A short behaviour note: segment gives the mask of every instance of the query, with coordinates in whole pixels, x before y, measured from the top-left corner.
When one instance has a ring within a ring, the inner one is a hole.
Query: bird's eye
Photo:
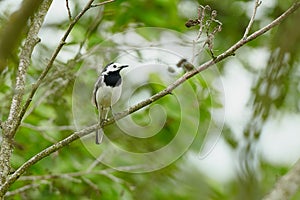
[[[114,65],[112,66],[115,68],[118,66]]]

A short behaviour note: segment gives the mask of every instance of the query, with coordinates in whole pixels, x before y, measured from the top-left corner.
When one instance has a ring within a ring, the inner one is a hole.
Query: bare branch
[[[25,186],[12,191],[7,192],[5,195],[5,197],[13,196],[19,194],[26,192],[28,190],[37,188],[41,187],[41,184],[49,184],[49,182],[45,181],[40,181],[39,183],[31,184]]]
[[[8,119],[6,123],[10,125],[8,126],[13,126],[14,121],[16,120],[20,111],[20,107],[24,93],[25,87],[26,74],[28,66],[30,65],[31,57],[33,50],[36,45],[40,40],[37,35],[43,23],[44,19],[45,16],[52,2],[52,0],[48,0],[41,5],[41,9],[39,11],[35,16],[28,33],[28,36],[25,41],[24,45],[20,54],[20,59],[16,81],[15,93],[13,97],[9,115]],[[12,137],[14,136],[14,132],[10,132],[8,137]]]
[[[291,14],[297,10],[300,6],[300,1],[298,1],[294,3],[293,2],[292,6],[277,18],[273,21],[264,27],[257,31],[252,34],[244,40],[248,42],[254,39],[259,35],[261,35],[268,31],[274,27],[278,25]]]
[[[257,10],[257,8],[261,5],[262,1],[260,0],[256,0],[255,3],[254,10],[253,8],[253,13],[250,20],[248,25],[245,31],[243,38],[245,40],[247,37],[249,33],[255,18]]]
[[[22,117],[25,118],[31,114],[44,100],[50,98],[48,97],[54,94],[58,91],[62,89],[64,87],[69,83],[70,79],[59,79],[59,84],[58,86],[51,89],[46,90],[43,94],[43,96],[41,96],[37,101],[36,100],[34,105],[32,105],[28,110],[27,108],[26,114]]]
[[[53,53],[47,65],[41,74],[36,82],[37,83],[32,84],[32,89],[28,97],[19,114],[17,120],[16,118],[16,123],[14,127],[12,127],[12,133],[15,134],[17,130],[20,125],[23,118],[37,90],[42,83],[44,79],[45,78],[52,67],[55,60],[57,56],[66,42],[66,40],[74,26],[85,13],[91,8],[91,4],[92,4],[94,0],[89,0],[89,1],[86,5],[82,10],[74,19],[69,25],[65,33],[61,39],[59,44]]]
[[[74,141],[82,136],[86,135],[97,129],[98,129],[98,125],[94,125],[80,131],[76,132],[64,139],[54,144],[40,152],[31,158],[27,161],[21,166],[7,179],[5,183],[1,185],[0,190],[0,196],[4,194],[8,190],[9,186],[19,178],[28,168],[36,163],[40,160],[55,152],[60,149]]]
[[[90,179],[83,177],[82,179],[85,183],[89,185],[89,187],[93,189],[96,193],[96,194],[100,195],[101,193],[100,189],[99,189],[97,184],[93,183]]]
[[[95,18],[94,22],[89,26],[85,34],[84,40],[79,43],[79,47],[75,57],[74,56],[74,60],[80,59],[81,55],[82,57],[82,52],[81,52],[86,42],[89,38],[91,34],[100,24],[103,19],[103,13],[104,9],[105,8],[101,7],[96,17]]]
[[[207,4],[205,7],[200,5],[198,9],[198,15],[199,29],[198,34],[195,41],[196,43],[199,40],[202,34],[204,25],[203,24],[206,10],[211,10],[211,9]]]
[[[7,177],[10,169],[10,159],[13,148],[11,140],[12,140],[15,134],[13,130],[17,123],[18,116],[20,112],[21,108],[21,102],[22,102],[25,89],[25,83],[27,70],[31,60],[31,56],[34,48],[39,41],[39,39],[37,35],[43,23],[46,14],[52,2],[52,0],[43,1],[43,2],[37,12],[34,16],[33,20],[29,29],[28,35],[22,48],[20,55],[20,60],[18,68],[18,71],[16,79],[15,93],[13,96],[9,114],[7,121],[2,124],[3,132],[3,136],[1,144],[0,153],[0,183],[3,183]]]
[[[265,200],[274,200],[291,199],[294,195],[295,193],[299,191],[300,183],[300,175],[299,177],[300,171],[300,160],[297,161],[297,162],[289,172],[278,180],[273,190],[267,195],[262,199]]]
[[[87,169],[86,171],[89,172],[91,172],[101,161],[105,154],[105,152],[103,153],[96,159],[95,160]]]
[[[202,71],[213,65],[230,56],[234,55],[235,51],[246,44],[279,24],[291,14],[295,11],[300,7],[300,1],[295,3],[294,3],[290,8],[277,18],[266,26],[255,32],[245,39],[240,40],[223,53],[218,56],[214,59],[212,59],[203,64],[197,68],[188,72],[174,82],[165,89],[158,93],[154,95],[148,99],[137,104],[120,113],[116,114],[113,119],[108,119],[104,125],[106,125],[114,123],[115,121],[120,119],[144,107],[166,95],[169,94],[177,87],[188,79]]]
[[[48,131],[46,130],[59,131],[72,130],[74,131],[76,129],[75,126],[71,125],[59,126],[35,126],[31,124],[26,123],[22,123],[21,126],[25,127],[38,131]]]
[[[77,16],[72,20],[63,36],[60,41],[59,44],[53,53],[47,65],[36,82],[37,83],[32,84],[32,89],[24,105],[21,110],[20,114],[18,117],[17,122],[15,127],[13,127],[12,132],[16,132],[33,98],[37,90],[42,83],[44,79],[45,78],[52,67],[55,60],[62,48],[66,43],[66,39],[67,39],[71,31],[75,25],[86,12],[91,8],[103,5],[113,1],[115,0],[110,0],[99,3],[95,5],[91,4],[95,1],[93,0],[89,0],[85,6]]]
[[[213,51],[213,45],[214,39],[216,34],[222,30],[222,24],[220,21],[216,19],[217,15],[217,11],[216,10],[212,10],[208,5],[205,6],[199,5],[198,12],[198,18],[196,19],[191,19],[187,21],[185,25],[189,28],[190,27],[194,26],[199,25],[199,28],[198,33],[195,40],[193,40],[193,50],[191,62],[193,63],[195,58],[204,50],[205,46],[207,46],[212,58],[215,58]],[[199,51],[200,52],[195,52],[196,42],[197,44],[200,40],[204,29],[206,33],[206,37],[202,47]],[[210,15],[208,17],[206,11],[210,11]]]
[[[109,0],[95,4],[92,4],[91,7],[96,7],[103,6],[105,4],[112,2],[114,2],[114,0]]]
[[[52,137],[44,132],[49,129],[46,128],[48,127],[42,128],[44,127],[40,127],[25,123],[22,123],[22,126],[25,127],[26,127],[39,132],[44,139],[52,143],[56,143],[58,141],[53,137]]]
[[[210,60],[198,67],[186,73],[180,78],[170,85],[165,89],[149,98],[133,106],[122,112],[115,115],[114,119],[110,119],[103,124],[103,126],[114,123],[116,121],[136,111],[169,94],[176,88],[188,79],[192,77],[200,72],[234,54],[236,50],[240,48],[250,41],[258,37],[263,34],[277,25],[285,19],[296,10],[300,7],[300,2],[296,2],[286,11],[276,19],[266,26],[252,34],[244,40],[242,39],[232,46],[226,51],[220,55],[215,58]],[[66,138],[54,144],[40,152],[31,158],[16,170],[6,181],[0,188],[0,194],[4,194],[7,190],[9,186],[13,183],[30,167],[37,162],[67,145],[83,136],[87,135],[100,127],[100,124],[95,124],[79,131],[75,132]]]
[[[71,180],[77,177],[94,174],[95,175],[102,175],[107,177],[111,179],[112,180],[118,180],[115,182],[120,182],[120,184],[123,180],[113,175],[112,173],[117,171],[115,169],[107,168],[109,169],[97,170],[86,170],[75,172],[64,173],[50,174],[45,175],[29,176],[24,176],[19,179],[19,181],[38,181],[42,180],[61,179],[65,179],[67,178]],[[121,169],[127,169],[127,167],[121,167]]]
[[[68,14],[69,20],[72,21],[72,16],[71,11],[69,5],[69,0],[66,0],[66,6]]]

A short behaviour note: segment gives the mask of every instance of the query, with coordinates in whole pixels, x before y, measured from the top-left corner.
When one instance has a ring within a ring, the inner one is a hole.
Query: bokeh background
[[[129,129],[124,131],[120,125],[111,125],[105,128],[106,138],[104,144],[100,147],[93,145],[93,135],[75,142],[37,163],[13,185],[12,190],[31,184],[37,185],[7,198],[16,199],[190,199],[196,200],[219,199],[260,199],[272,189],[278,178],[287,173],[300,156],[300,141],[299,137],[300,123],[299,44],[300,32],[298,24],[300,13],[297,12],[280,25],[238,50],[235,55],[219,63],[189,80],[169,95],[128,117],[131,123]],[[104,6],[91,9],[76,25],[55,62],[54,66],[38,91],[15,138],[15,148],[11,166],[17,168],[38,152],[50,145],[64,138],[76,130],[92,124],[96,122],[96,112],[92,106],[88,95],[99,72],[106,63],[116,60],[130,64],[133,68],[124,73],[123,93],[119,105],[114,111],[120,111],[160,91],[185,73],[175,66],[181,58],[187,58],[190,62],[193,57],[193,42],[198,32],[197,27],[187,28],[184,23],[189,19],[197,18],[198,5],[208,5],[218,13],[217,18],[223,24],[222,31],[215,35],[213,52],[218,55],[242,38],[252,13],[254,2],[233,0],[217,1],[208,0],[204,1],[182,0],[127,1],[119,0]],[[65,2],[61,0],[54,0],[39,35],[41,41],[34,50],[27,77],[27,91],[29,91],[46,64],[70,22]],[[180,124],[185,133],[174,147],[184,147],[181,152],[165,165],[146,171],[140,170],[140,164],[161,163],[170,158],[165,155],[158,159],[148,160],[143,163],[131,163],[117,157],[103,164],[100,159],[111,158],[114,152],[106,149],[109,141],[119,148],[138,153],[152,152],[168,145],[176,138]],[[7,118],[17,71],[19,49],[16,49],[9,65],[14,66],[4,71],[0,76],[0,119],[4,121]],[[264,0],[258,10],[251,32],[265,26],[288,8],[294,1]],[[21,1],[1,0],[0,5],[0,22],[1,26],[7,23],[9,15],[19,8]],[[79,13],[86,1],[68,0],[72,16]],[[193,62],[196,67],[211,58],[205,49]],[[195,45],[198,50],[203,45],[204,39]],[[184,110],[181,103],[191,105]],[[292,199],[300,199],[299,192]],[[78,115],[81,111],[88,112],[83,115]],[[26,29],[22,37],[26,37]],[[151,137],[143,138],[143,134]],[[134,137],[128,136],[129,131]]]

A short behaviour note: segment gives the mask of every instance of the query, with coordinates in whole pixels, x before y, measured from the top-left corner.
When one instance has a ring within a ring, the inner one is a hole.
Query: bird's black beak
[[[122,69],[130,66],[128,65],[125,65],[121,66],[121,70]]]

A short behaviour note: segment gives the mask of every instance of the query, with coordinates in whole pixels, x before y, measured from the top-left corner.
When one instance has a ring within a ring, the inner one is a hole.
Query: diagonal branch
[[[247,38],[247,37],[249,33],[255,18],[257,10],[257,8],[261,5],[262,1],[260,0],[256,0],[255,3],[254,10],[253,8],[253,13],[250,20],[248,25],[246,29],[244,34],[243,39]]]
[[[299,1],[295,3],[287,10],[281,15],[273,21],[267,25],[244,39],[240,40],[223,53],[218,56],[214,59],[212,59],[203,64],[197,68],[188,72],[174,82],[165,89],[146,100],[139,103],[138,104],[131,107],[121,113],[119,113],[113,118],[115,119],[110,119],[103,125],[106,125],[114,123],[115,121],[120,119],[146,106],[164,96],[171,93],[173,90],[188,79],[211,66],[217,63],[230,56],[234,55],[235,51],[246,44],[247,43],[253,40],[271,29],[279,24],[291,14],[297,10],[300,6],[300,1]]]
[[[285,175],[278,180],[275,186],[270,193],[263,198],[263,200],[273,200],[290,199],[299,191],[300,183],[300,175],[299,177],[300,171],[300,160],[298,160],[290,171]]]
[[[295,3],[287,10],[281,15],[269,24],[244,39],[240,40],[223,53],[218,56],[214,59],[208,61],[197,68],[184,74],[183,76],[170,85],[165,89],[149,98],[135,105],[120,113],[116,114],[115,119],[110,119],[103,124],[103,126],[114,123],[116,121],[136,111],[169,94],[176,88],[187,80],[200,72],[230,56],[234,55],[235,51],[242,47],[247,43],[255,39],[279,24],[291,14],[297,10],[300,6],[300,1]],[[5,193],[10,185],[16,181],[28,168],[42,159],[62,148],[67,145],[83,136],[87,135],[92,132],[99,128],[100,124],[95,124],[79,131],[75,132],[66,138],[54,144],[40,152],[31,158],[16,170],[7,180],[0,188],[0,194]]]
[[[20,54],[20,60],[18,68],[18,73],[16,79],[16,83],[14,95],[12,101],[8,118],[7,123],[8,124],[12,124],[18,116],[21,106],[22,99],[24,94],[26,77],[27,70],[29,65],[30,65],[31,57],[33,50],[36,45],[40,40],[37,35],[41,27],[44,20],[44,18],[52,2],[52,0],[42,3],[40,11],[36,14],[36,15],[30,27],[28,34],[28,36],[25,41],[24,45]]]

